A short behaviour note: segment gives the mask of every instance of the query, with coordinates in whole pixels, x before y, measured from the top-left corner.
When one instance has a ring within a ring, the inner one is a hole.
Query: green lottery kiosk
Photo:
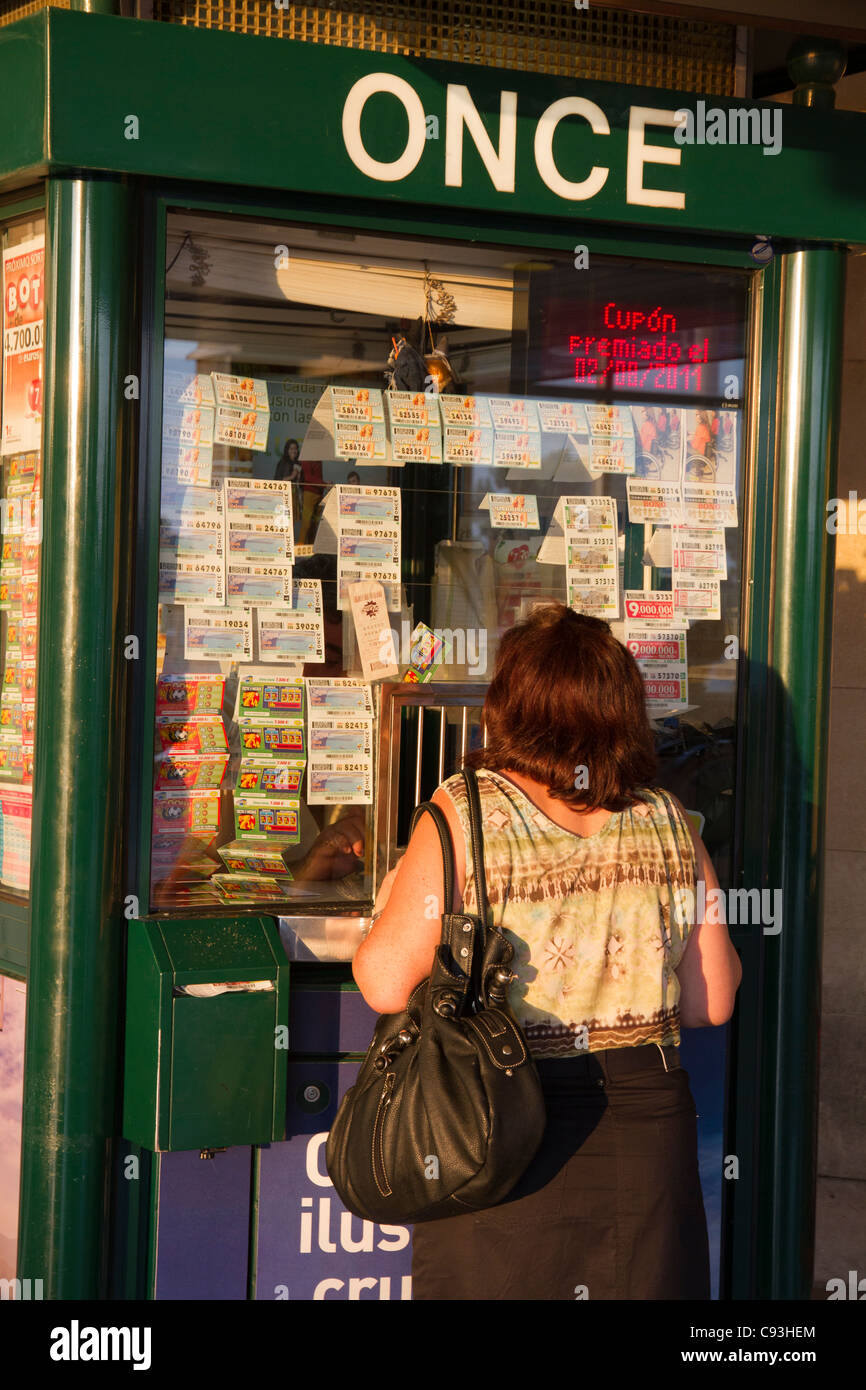
[[[846,254],[866,239],[862,188],[866,117],[834,111],[825,71],[813,84],[806,58],[792,107],[762,106],[763,122],[716,98],[47,8],[0,29],[0,216],[4,303],[0,758],[0,961],[9,1023],[0,1035],[6,1066],[24,1075],[16,1277],[54,1299],[411,1299],[410,1229],[363,1224],[341,1208],[323,1166],[327,1127],[368,1043],[375,1018],[353,985],[350,965],[382,878],[405,847],[410,812],[480,739],[480,710],[502,632],[551,597],[607,618],[642,661],[665,783],[695,816],[725,889],[743,889],[733,933],[745,974],[732,1024],[684,1034],[684,1057],[699,1106],[702,1173],[718,1298],[808,1297],[814,1224],[821,887],[832,551],[824,504],[833,495]],[[371,583],[393,636],[378,653],[358,634],[349,585]],[[569,538],[575,507],[590,513],[595,556]],[[725,141],[705,140],[709,104]],[[537,1027],[562,1035],[570,1020],[551,1016]]]

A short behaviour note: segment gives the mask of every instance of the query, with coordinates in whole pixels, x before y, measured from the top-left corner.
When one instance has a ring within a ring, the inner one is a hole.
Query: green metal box
[[[270,918],[239,918],[184,920],[131,920],[128,937],[123,1134],[128,1140],[155,1151],[189,1150],[270,1143],[285,1137],[288,1036],[289,968],[276,926]]]

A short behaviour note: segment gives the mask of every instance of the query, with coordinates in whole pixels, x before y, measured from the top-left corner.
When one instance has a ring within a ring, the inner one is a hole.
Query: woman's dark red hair
[[[550,603],[536,609],[527,620],[508,630],[502,638],[483,713],[488,745],[467,755],[466,766],[505,772],[510,769],[544,784],[551,796],[577,809],[620,811],[639,801],[638,789],[652,785],[658,773],[653,733],[647,717],[642,677],[632,654],[614,637],[607,622],[578,613],[565,605]]]

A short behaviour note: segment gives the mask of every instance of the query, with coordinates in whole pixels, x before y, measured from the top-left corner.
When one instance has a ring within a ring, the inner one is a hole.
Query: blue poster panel
[[[165,1153],[158,1156],[158,1217],[154,1298],[158,1300],[245,1300],[248,1292],[248,1259],[251,1194],[251,1148],[233,1147],[203,1159],[197,1150]]]
[[[256,1285],[257,1300],[411,1300],[411,1228],[365,1222],[349,1213],[336,1195],[325,1168],[325,1142],[340,1100],[357,1076],[359,1063],[309,1060],[289,1062],[288,1141],[261,1148]]]
[[[681,1061],[687,1072],[697,1111],[699,1169],[709,1237],[712,1299],[718,1299],[721,1252],[722,1195],[724,1162],[725,1085],[729,1029],[725,1026],[681,1031]]]
[[[325,1142],[340,1100],[357,1075],[358,1063],[299,1059],[289,1064],[289,1141],[262,1148],[258,1216],[256,1299],[320,1300],[411,1299],[411,1227],[374,1224],[349,1214],[336,1195],[325,1168]],[[688,1072],[698,1114],[699,1165],[709,1233],[713,1299],[718,1297],[721,1232],[725,1074],[727,1050],[727,1028],[683,1031],[682,1060]]]

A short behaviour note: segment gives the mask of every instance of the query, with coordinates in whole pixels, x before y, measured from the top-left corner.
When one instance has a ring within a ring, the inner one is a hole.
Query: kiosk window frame
[[[202,190],[196,198],[166,184],[145,194],[145,212],[155,232],[146,255],[143,292],[143,382],[141,417],[137,554],[137,630],[143,634],[140,680],[134,703],[132,724],[138,744],[139,760],[133,791],[130,880],[137,884],[141,904],[151,903],[150,860],[156,672],[160,490],[160,451],[164,354],[166,267],[166,234],[169,212],[210,213],[258,222],[269,221],[365,231],[404,238],[418,256],[423,258],[423,240],[475,243],[561,253],[574,250],[574,234],[552,219],[539,220],[529,230],[516,219],[469,214],[458,223],[450,213],[426,209],[423,221],[402,211],[370,214],[367,203],[309,196],[261,200],[246,192]],[[745,329],[747,343],[753,340],[760,296],[754,293],[765,272],[751,258],[745,239],[693,237],[675,243],[670,235],[598,226],[591,237],[595,254],[694,267],[733,269],[749,272]],[[751,451],[759,364],[748,360],[739,400],[743,435],[740,534],[743,538],[749,503]],[[291,913],[320,916],[349,911],[356,916],[359,906],[318,901],[307,906],[291,904]],[[749,575],[742,572],[747,557],[741,544],[739,624],[743,628]],[[176,915],[194,917],[209,909],[178,910]],[[238,904],[234,911],[253,911]],[[374,880],[370,904],[378,886]]]

